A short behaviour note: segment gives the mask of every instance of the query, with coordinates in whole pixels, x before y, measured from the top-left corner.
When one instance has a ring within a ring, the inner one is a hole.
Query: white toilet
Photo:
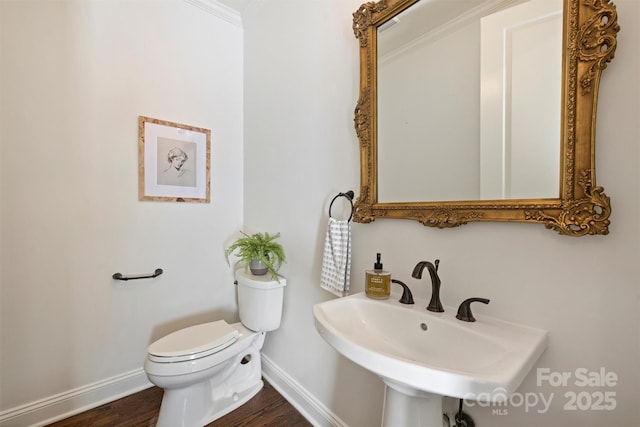
[[[149,380],[155,385],[164,389],[164,394],[157,423],[157,427],[201,427],[219,418],[237,408],[249,400],[263,387],[260,351],[263,345],[266,332],[279,328],[281,319],[285,281],[281,276],[279,282],[271,279],[270,275],[254,276],[241,269],[236,271],[238,303],[241,323],[228,324],[223,320],[192,326],[172,333],[149,345],[144,367]]]

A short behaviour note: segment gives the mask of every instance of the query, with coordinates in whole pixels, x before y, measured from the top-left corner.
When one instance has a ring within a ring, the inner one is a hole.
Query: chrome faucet
[[[420,261],[415,267],[411,276],[418,279],[422,278],[422,273],[425,267],[428,268],[432,283],[432,294],[430,302],[427,308],[427,310],[435,312],[445,312],[441,303],[439,294],[441,282],[437,272],[439,264],[439,260],[435,259],[435,265],[427,261]]]

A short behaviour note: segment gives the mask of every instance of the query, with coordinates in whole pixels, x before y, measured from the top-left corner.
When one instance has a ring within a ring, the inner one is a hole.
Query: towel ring
[[[333,198],[330,204],[329,211],[329,217],[333,217],[331,215],[331,209],[333,204],[336,199],[340,197],[344,197],[348,199],[351,205],[351,212],[349,217],[347,221],[351,221],[354,211],[353,199],[355,195],[353,191],[350,190],[345,193],[340,192]]]

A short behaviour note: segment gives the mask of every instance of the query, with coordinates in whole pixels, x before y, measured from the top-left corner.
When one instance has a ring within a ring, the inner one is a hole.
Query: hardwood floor
[[[49,425],[48,427],[150,427],[155,426],[163,393],[162,389],[155,387],[143,391]],[[263,389],[249,401],[234,411],[206,426],[207,427],[281,427],[307,427],[312,425],[265,380]]]

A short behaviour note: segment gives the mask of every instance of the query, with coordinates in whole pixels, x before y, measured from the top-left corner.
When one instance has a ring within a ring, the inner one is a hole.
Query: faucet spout
[[[428,261],[420,261],[414,268],[412,275],[412,277],[419,279],[422,278],[422,273],[425,268],[427,268],[431,277],[432,287],[432,293],[430,302],[427,308],[427,310],[435,312],[444,312],[444,310],[440,300],[440,294],[439,296],[441,281],[437,272],[440,260],[435,260],[435,264]]]

